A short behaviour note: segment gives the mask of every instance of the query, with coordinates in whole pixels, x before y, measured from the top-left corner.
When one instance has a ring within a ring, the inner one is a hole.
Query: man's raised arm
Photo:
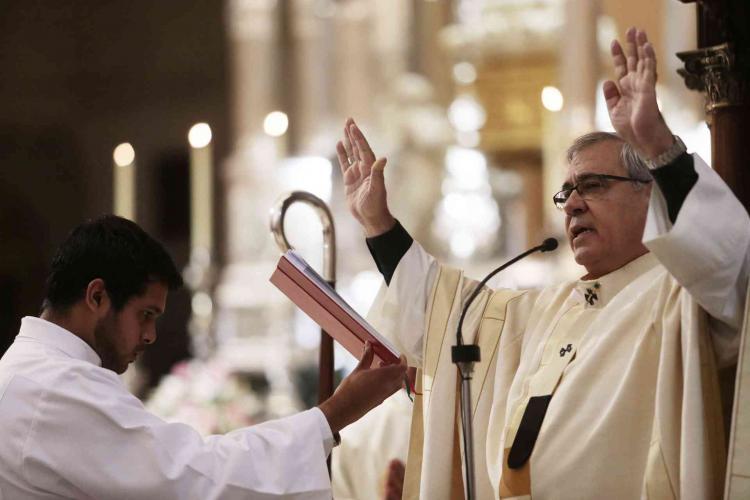
[[[696,155],[688,155],[682,142],[672,134],[659,111],[656,99],[656,56],[645,32],[632,28],[627,31],[625,49],[615,40],[611,47],[616,81],[605,81],[603,89],[612,123],[617,133],[629,142],[650,167],[657,186],[652,192],[643,239],[644,243],[677,280],[712,317],[721,323],[712,326],[720,359],[728,363],[736,352],[736,332],[740,325],[750,266],[750,219],[745,209],[720,177]]]

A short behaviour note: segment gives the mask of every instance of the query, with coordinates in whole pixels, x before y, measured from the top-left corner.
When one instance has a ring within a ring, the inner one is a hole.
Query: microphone
[[[554,238],[546,238],[542,243],[539,247],[538,247],[541,252],[545,252],[554,251],[558,246],[558,240]]]
[[[476,362],[480,361],[480,354],[478,345],[464,345],[462,335],[462,326],[469,307],[473,301],[479,294],[486,283],[498,273],[522,259],[538,251],[543,252],[547,252],[554,251],[558,246],[558,241],[554,238],[547,238],[539,245],[528,250],[512,259],[495,269],[484,278],[478,285],[463,307],[459,321],[456,334],[457,340],[457,345],[452,348],[452,362],[457,363]]]
[[[461,398],[460,402],[464,449],[464,462],[466,481],[466,499],[475,500],[475,480],[473,450],[473,431],[471,409],[471,389],[470,382],[474,363],[480,361],[480,347],[476,344],[464,345],[462,335],[462,326],[469,307],[473,301],[478,295],[487,281],[501,271],[527,256],[538,251],[547,252],[555,250],[559,244],[555,238],[547,238],[539,245],[530,249],[510,260],[494,270],[481,281],[471,295],[464,306],[458,323],[456,335],[457,339],[457,345],[453,346],[451,352],[452,362],[457,365],[461,380],[460,391]]]

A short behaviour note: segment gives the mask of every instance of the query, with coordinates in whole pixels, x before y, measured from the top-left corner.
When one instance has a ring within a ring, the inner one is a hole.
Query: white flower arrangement
[[[171,422],[180,422],[192,426],[203,435],[221,434],[265,420],[265,406],[262,401],[252,390],[249,383],[238,374],[216,360],[203,361],[194,359],[176,364],[170,374],[164,377],[145,403],[146,407],[155,414]]]

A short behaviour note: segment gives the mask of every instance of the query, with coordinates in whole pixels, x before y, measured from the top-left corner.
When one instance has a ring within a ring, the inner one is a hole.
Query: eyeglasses
[[[585,174],[580,177],[577,184],[569,187],[565,187],[553,196],[553,201],[557,209],[563,210],[565,204],[573,191],[577,191],[582,199],[587,200],[595,200],[600,198],[608,189],[610,185],[609,181],[626,181],[647,184],[652,180],[646,180],[629,177],[601,174]]]

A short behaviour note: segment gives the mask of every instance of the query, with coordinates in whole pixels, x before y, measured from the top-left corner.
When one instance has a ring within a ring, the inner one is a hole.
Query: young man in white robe
[[[156,339],[156,319],[165,309],[168,291],[183,284],[179,273],[165,249],[133,222],[114,216],[107,216],[79,225],[61,245],[53,261],[41,317],[24,317],[18,336],[0,360],[0,499],[185,499],[331,499],[331,487],[326,462],[339,430],[356,420],[400,387],[406,372],[405,359],[398,365],[370,368],[374,354],[369,344],[358,367],[344,380],[335,394],[320,406],[292,416],[206,438],[187,425],[166,422],[146,410],[140,401],[128,392],[118,376]]]
[[[697,155],[688,155],[682,142],[671,133],[656,107],[656,56],[644,32],[630,28],[624,48],[614,40],[612,54],[616,78],[602,87],[616,134],[594,133],[580,138],[570,147],[567,179],[553,201],[564,213],[566,233],[576,261],[587,270],[581,279],[540,290],[483,290],[470,308],[463,329],[464,341],[480,344],[482,354],[471,383],[476,473],[476,498],[606,499],[720,499],[726,459],[716,369],[735,358],[749,266],[750,218],[726,185]],[[440,265],[417,244],[389,213],[383,179],[385,159],[377,159],[358,127],[350,120],[346,124],[344,141],[337,144],[349,208],[364,229],[371,252],[388,285],[377,300],[381,331],[392,338],[421,373],[412,427],[404,497],[434,500],[463,498],[464,485],[457,404],[457,371],[450,358],[461,308],[477,284],[455,269]]]

